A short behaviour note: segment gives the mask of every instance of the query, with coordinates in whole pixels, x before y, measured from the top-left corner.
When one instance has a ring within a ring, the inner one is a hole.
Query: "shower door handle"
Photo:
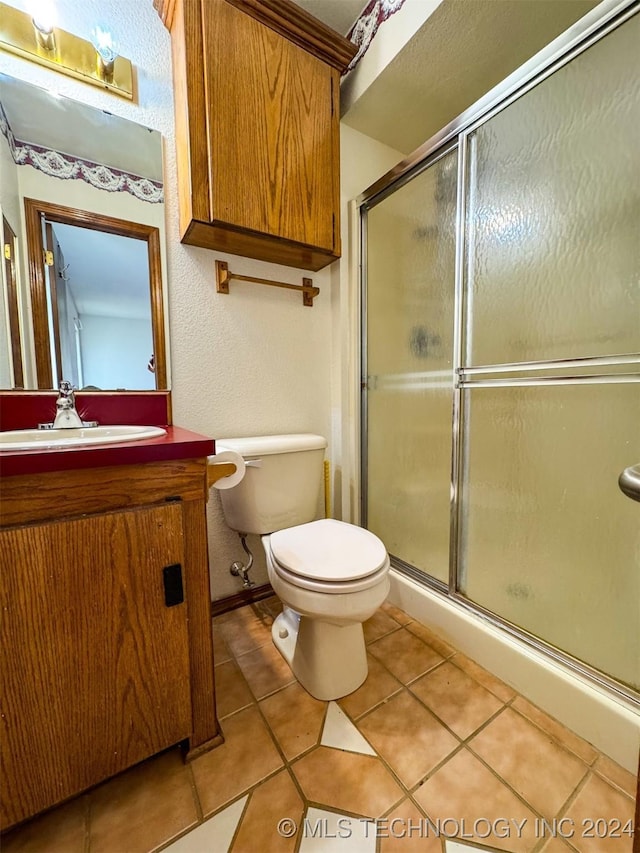
[[[633,500],[640,501],[640,464],[626,468],[620,475],[618,482],[619,486],[623,493]]]

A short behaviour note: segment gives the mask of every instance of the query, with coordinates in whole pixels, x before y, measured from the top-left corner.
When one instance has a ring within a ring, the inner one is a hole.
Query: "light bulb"
[[[35,32],[37,43],[44,49],[50,51],[55,48],[55,41],[53,31],[55,20],[55,10],[51,0],[30,0],[28,6]]]
[[[97,52],[105,64],[113,63],[118,55],[118,46],[114,40],[110,32],[97,25],[92,31],[92,40]]]

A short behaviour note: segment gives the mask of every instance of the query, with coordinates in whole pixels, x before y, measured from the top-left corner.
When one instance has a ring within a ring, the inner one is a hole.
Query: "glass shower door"
[[[463,371],[463,461],[460,487],[458,591],[471,601],[620,682],[640,690],[640,525],[637,507],[620,493],[616,481],[621,470],[640,461],[640,243],[638,236],[640,192],[637,132],[640,122],[640,92],[632,73],[640,37],[640,15],[636,15],[471,133],[468,139],[465,332]]]
[[[363,516],[369,529],[381,537],[392,557],[443,582],[448,581],[452,426],[455,238],[457,153],[455,149],[441,156],[411,181],[372,207],[367,214],[367,260],[366,359],[363,458],[367,488]]]

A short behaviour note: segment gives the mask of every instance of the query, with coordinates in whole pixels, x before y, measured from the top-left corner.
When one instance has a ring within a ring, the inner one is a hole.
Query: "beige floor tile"
[[[546,818],[554,818],[588,771],[588,767],[579,759],[560,746],[549,736],[513,710],[508,708],[469,742],[470,748],[482,758],[529,803]]]
[[[382,609],[390,616],[401,625],[406,625],[410,622],[412,618],[402,610],[388,602],[382,604]]]
[[[611,782],[630,796],[635,798],[637,793],[637,777],[606,756],[601,755],[597,760],[593,766],[596,772],[605,777],[607,781]]]
[[[465,748],[448,761],[414,792],[414,798],[433,822],[439,821],[444,834],[453,834],[457,829],[460,836],[470,843],[478,843],[514,853],[529,853],[538,842],[535,833],[535,815],[516,796],[507,786],[496,777]],[[501,837],[508,829],[509,837]]]
[[[287,770],[283,770],[275,776],[258,786],[252,793],[231,849],[231,853],[254,853],[258,850],[262,853],[289,853],[294,850],[297,838],[294,834],[291,838],[285,838],[278,833],[277,828],[279,821],[285,818],[291,819],[300,827],[304,806],[296,787]]]
[[[411,684],[411,691],[422,701],[461,738],[465,739],[475,731],[504,705],[501,701],[464,672],[451,664],[446,663]]]
[[[260,701],[260,707],[268,723],[286,758],[290,761],[319,742],[327,704],[314,698],[296,682]]]
[[[146,853],[167,842],[197,823],[197,813],[193,795],[190,768],[184,764],[179,749],[173,749],[134,768],[95,789],[90,795],[90,848],[93,853],[113,853],[120,850],[129,853]]]
[[[564,815],[572,821],[575,828],[575,836],[569,839],[571,844],[582,853],[632,853],[632,837],[618,830],[625,827],[629,828],[634,815],[634,801],[609,785],[597,775],[592,774]],[[614,837],[614,828],[616,832],[620,837]]]
[[[368,644],[400,628],[400,624],[382,609],[379,609],[372,617],[363,623],[363,630],[366,644]]]
[[[256,699],[260,699],[294,681],[294,677],[287,663],[270,640],[269,644],[236,658],[237,662]]]
[[[249,705],[254,702],[254,698],[243,676],[234,662],[230,660],[215,667],[216,700],[218,717],[222,718]]]
[[[213,636],[214,658],[214,662],[216,666],[229,660],[231,660],[232,656],[223,638],[218,621],[214,618],[213,623]]]
[[[459,742],[420,702],[404,690],[358,721],[358,728],[381,757],[385,759],[404,784],[409,788],[414,785],[455,749],[459,746]]]
[[[494,675],[460,652],[456,652],[455,656],[451,660],[452,663],[459,667],[468,674],[503,701],[506,702],[512,699],[516,694],[514,690]]]
[[[412,800],[406,799],[396,807],[378,823],[378,835],[380,839],[380,853],[442,853],[442,841],[430,832],[423,815]]]
[[[403,791],[389,772],[377,758],[320,746],[293,764],[292,768],[307,799],[314,803],[334,809],[374,818],[386,812],[403,797]]]
[[[274,618],[266,608],[256,613],[256,606],[245,606],[215,618],[214,622],[219,628],[221,635],[232,654],[236,657],[272,642],[271,628]]]
[[[444,658],[448,658],[456,653],[456,649],[444,641],[435,633],[419,622],[415,621],[411,621],[406,625],[407,629],[418,637],[430,646]]]
[[[225,743],[193,761],[191,765],[203,811],[205,817],[237,797],[245,791],[268,776],[284,764],[256,707],[252,706],[237,713],[221,722]]]
[[[597,750],[590,744],[568,729],[559,722],[541,710],[521,696],[517,696],[512,704],[513,708],[517,710],[564,745],[568,749],[580,757],[586,763],[591,764],[598,755]]]
[[[376,641],[369,646],[369,652],[374,656],[390,670],[392,674],[405,684],[415,679],[443,661],[442,657],[413,634],[405,629],[401,629]]]
[[[575,853],[574,848],[570,847],[559,835],[554,838],[551,837],[539,853]]]
[[[354,720],[390,696],[402,689],[402,685],[373,656],[367,656],[369,670],[367,678],[360,688],[339,700],[339,704],[346,713]]]
[[[3,836],[0,845],[3,853],[84,853],[87,828],[86,823],[86,803],[84,797],[79,797],[69,803],[59,807],[42,816],[34,818],[21,826]]]

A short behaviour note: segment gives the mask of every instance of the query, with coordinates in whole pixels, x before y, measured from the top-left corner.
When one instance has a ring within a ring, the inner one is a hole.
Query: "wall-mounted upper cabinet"
[[[355,46],[289,0],[153,0],[156,8],[172,34],[181,237],[184,243],[312,270],[319,270],[340,256],[339,183],[339,76],[356,52]]]

